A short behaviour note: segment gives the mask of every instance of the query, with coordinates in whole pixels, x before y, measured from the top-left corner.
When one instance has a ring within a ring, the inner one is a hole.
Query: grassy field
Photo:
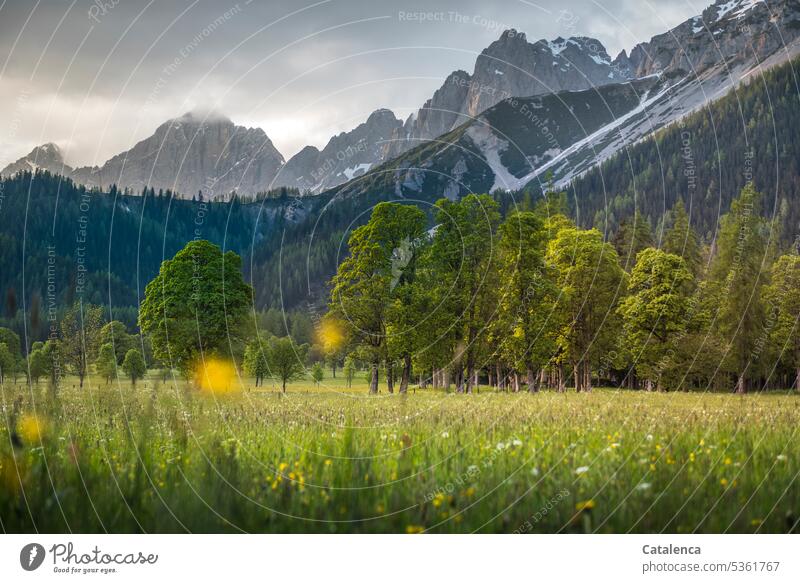
[[[6,532],[512,532],[789,532],[800,516],[799,456],[800,397],[793,394],[746,395],[622,392],[598,389],[590,394],[498,394],[487,388],[472,396],[418,390],[405,396],[367,396],[363,377],[348,392],[341,381],[293,383],[283,398],[269,385],[256,391],[251,382],[241,391],[221,396],[199,394],[184,383],[149,379],[132,388],[128,382],[106,386],[92,378],[82,391],[68,378],[54,399],[44,383],[32,392],[24,385],[5,384],[2,389],[3,422],[0,426],[0,522]]]

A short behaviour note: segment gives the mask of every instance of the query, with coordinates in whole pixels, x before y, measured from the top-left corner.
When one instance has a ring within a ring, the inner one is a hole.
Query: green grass
[[[270,384],[256,391],[249,380],[243,392],[222,398],[200,394],[182,383],[140,382],[135,390],[126,382],[106,387],[92,379],[81,392],[70,377],[54,399],[43,382],[40,388],[9,384],[2,387],[3,422],[0,426],[0,517],[4,532],[419,532],[790,532],[800,515],[798,436],[800,400],[795,394],[748,395],[621,392],[600,389],[588,394],[497,394],[486,388],[471,396],[421,390],[405,395],[367,397],[363,375],[349,392],[341,379],[327,379],[319,389],[309,382],[292,384],[284,398]]]

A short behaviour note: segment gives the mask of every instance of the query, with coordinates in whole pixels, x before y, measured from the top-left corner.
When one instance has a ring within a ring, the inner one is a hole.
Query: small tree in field
[[[268,361],[271,375],[276,378],[281,382],[282,392],[286,393],[286,383],[290,381],[303,378],[305,371],[305,361],[307,356],[308,346],[304,344],[299,346],[289,337],[282,338],[274,338],[269,342]]]
[[[244,354],[243,367],[246,373],[254,377],[256,386],[263,385],[263,379],[270,374],[268,359],[269,346],[269,342],[263,338],[256,338],[249,343],[246,348]]]
[[[345,377],[347,387],[350,388],[352,387],[352,382],[355,376],[356,372],[356,368],[354,360],[352,357],[349,356],[345,358],[343,370]]]
[[[97,373],[106,380],[106,385],[113,378],[116,372],[117,362],[114,346],[109,343],[105,343],[100,348],[96,364]]]
[[[103,322],[103,309],[99,306],[95,306],[76,302],[72,307],[68,309],[61,321],[61,352],[63,361],[79,378],[79,383],[82,388],[90,364],[96,358],[99,347],[100,332]]]
[[[40,346],[32,350],[29,356],[28,366],[30,378],[30,380],[38,385],[40,378],[48,373],[48,358],[44,350],[44,345],[39,342]]]
[[[143,358],[140,352],[135,349],[130,349],[126,354],[122,366],[123,370],[130,378],[133,386],[135,387],[137,380],[143,377],[146,371],[146,366]]]
[[[320,383],[324,377],[324,373],[322,365],[317,361],[312,367],[311,371],[311,375],[314,382],[318,388]]]

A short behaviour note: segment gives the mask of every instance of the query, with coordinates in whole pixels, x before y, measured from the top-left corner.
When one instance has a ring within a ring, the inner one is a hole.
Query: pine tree
[[[699,241],[696,234],[692,228],[682,199],[680,197],[670,211],[671,226],[665,234],[662,247],[665,252],[673,254],[683,258],[687,266],[693,274],[697,275],[699,271],[701,262]]]

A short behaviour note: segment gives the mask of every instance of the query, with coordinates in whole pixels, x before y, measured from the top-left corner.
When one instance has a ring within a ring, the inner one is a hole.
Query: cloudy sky
[[[237,124],[262,127],[287,159],[308,143],[322,148],[332,134],[353,128],[378,107],[390,107],[402,119],[421,106],[453,69],[472,71],[476,55],[509,27],[525,32],[529,40],[582,34],[600,39],[612,56],[701,12],[710,1],[683,0],[331,0],[0,0],[0,167],[28,153],[36,145],[51,141],[62,147],[71,165],[99,164],[150,134],[160,123],[190,110],[215,110],[232,118]]]

